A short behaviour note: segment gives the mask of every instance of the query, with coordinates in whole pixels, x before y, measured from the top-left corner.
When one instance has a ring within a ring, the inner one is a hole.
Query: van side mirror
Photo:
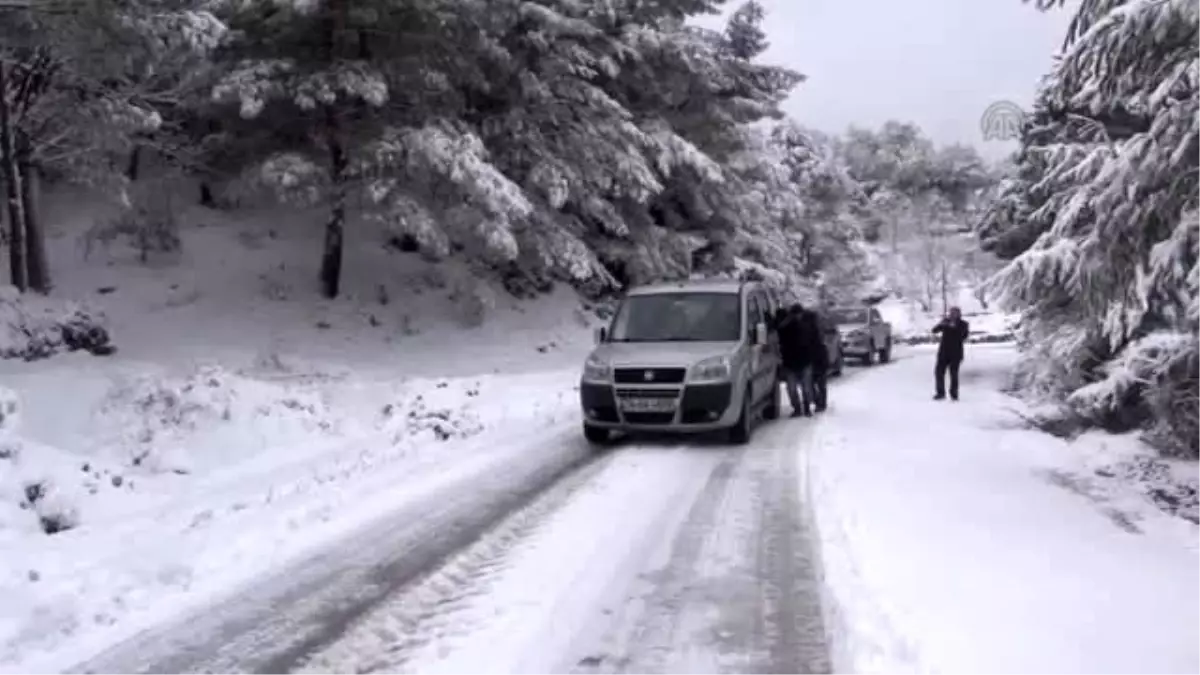
[[[768,333],[767,324],[764,322],[760,322],[755,325],[754,336],[754,341],[755,345],[760,346],[766,345],[768,341]]]
[[[601,344],[607,341],[608,336],[607,333],[607,329],[604,327],[598,327],[594,332],[594,340],[596,344]]]

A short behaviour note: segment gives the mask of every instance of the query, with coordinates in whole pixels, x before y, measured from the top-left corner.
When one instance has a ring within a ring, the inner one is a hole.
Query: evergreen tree
[[[91,0],[57,6],[32,5],[24,10],[13,9],[0,13],[0,57],[4,62],[4,86],[0,88],[4,135],[9,140],[4,180],[13,195],[8,201],[12,245],[10,267],[14,285],[44,291],[50,288],[50,274],[42,244],[37,187],[43,177],[102,186],[123,194],[124,172],[113,167],[124,165],[132,150],[142,141],[167,154],[176,149],[169,121],[204,76],[207,55],[224,33],[224,27],[213,15],[184,0],[163,3],[134,0]]]
[[[768,45],[765,32],[762,27],[765,16],[765,12],[759,0],[748,0],[732,14],[725,31],[726,44],[729,50],[735,57],[746,60],[750,60],[759,56],[767,49]]]
[[[1195,0],[1132,3],[1121,0],[1083,0],[1072,22],[1063,56],[1043,85],[1038,108],[1024,135],[1018,180],[1012,181],[983,228],[995,248],[1015,257],[997,279],[1005,305],[1022,311],[1025,339],[1029,346],[1024,381],[1036,390],[1063,396],[1085,417],[1119,430],[1150,423],[1153,436],[1171,450],[1195,456],[1198,449],[1196,417],[1198,313],[1196,241],[1200,99],[1198,90],[1197,7]]]

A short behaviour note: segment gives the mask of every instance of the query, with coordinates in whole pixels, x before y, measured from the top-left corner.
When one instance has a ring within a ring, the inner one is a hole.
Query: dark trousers
[[[937,397],[942,398],[946,395],[945,379],[948,371],[950,380],[949,391],[950,397],[957,400],[959,392],[959,371],[962,359],[939,356],[936,363],[935,372],[936,393]]]
[[[788,398],[793,411],[807,413],[813,398],[813,371],[810,366],[790,367],[785,366],[783,370]]]
[[[813,369],[813,396],[815,405],[818,410],[824,410],[827,406],[827,398],[828,384],[827,379],[828,369],[817,367]]]

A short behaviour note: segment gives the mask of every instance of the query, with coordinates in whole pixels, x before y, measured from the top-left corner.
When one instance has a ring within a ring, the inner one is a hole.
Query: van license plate
[[[666,412],[675,410],[675,400],[670,398],[626,398],[621,400],[621,407],[623,411],[630,412]]]

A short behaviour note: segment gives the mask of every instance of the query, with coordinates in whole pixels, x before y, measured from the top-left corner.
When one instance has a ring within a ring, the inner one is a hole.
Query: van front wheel
[[[780,382],[776,378],[773,382],[773,391],[770,396],[768,404],[763,413],[764,420],[774,420],[779,418],[782,404],[780,389]]]
[[[750,442],[753,432],[753,425],[752,404],[750,390],[748,389],[744,392],[741,412],[737,421],[730,429],[728,433],[730,442],[736,445],[743,445]]]

